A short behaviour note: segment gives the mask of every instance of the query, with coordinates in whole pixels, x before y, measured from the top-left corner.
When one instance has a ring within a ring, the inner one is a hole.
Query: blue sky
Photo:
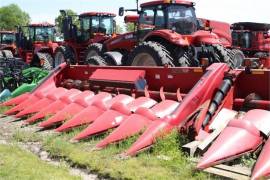
[[[60,9],[71,9],[78,13],[90,11],[108,11],[118,13],[118,7],[123,6],[127,8],[135,8],[135,0],[0,0],[0,6],[4,6],[11,3],[15,3],[19,5],[23,10],[29,13],[33,22],[42,22],[47,21],[53,23],[55,18],[58,14]],[[263,22],[270,23],[270,15],[269,10],[270,4],[270,0],[206,0],[193,0],[196,2],[197,16],[200,17],[218,20],[228,22],[230,23],[240,21],[250,21]],[[117,17],[117,20],[122,21],[122,18]],[[140,0],[141,3],[148,0]]]

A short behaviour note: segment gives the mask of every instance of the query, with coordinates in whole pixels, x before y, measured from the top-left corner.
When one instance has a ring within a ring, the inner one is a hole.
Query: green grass
[[[55,166],[47,164],[47,163],[40,160],[33,154],[29,152],[22,150],[16,146],[6,145],[0,145],[0,179],[13,180],[18,180],[16,179],[25,180],[29,180],[34,179],[45,180],[49,179],[52,180],[59,180],[57,179],[66,180],[75,180],[80,179],[79,177],[71,176],[68,171],[69,170],[62,165],[60,166]]]
[[[183,153],[181,152],[180,148],[184,138],[179,138],[178,132],[173,132],[172,134],[157,142],[154,147],[149,150],[139,154],[138,156],[129,158],[124,160],[117,157],[118,155],[128,148],[136,140],[138,136],[129,139],[118,144],[111,145],[100,151],[93,151],[91,150],[98,141],[102,139],[105,135],[95,137],[79,143],[71,143],[68,141],[82,130],[78,129],[69,133],[57,135],[51,135],[43,138],[43,148],[53,156],[59,158],[63,158],[77,166],[84,167],[98,174],[102,177],[108,177],[118,179],[160,179],[164,180],[183,179],[210,179],[209,175],[205,173],[196,171],[194,165],[188,161],[188,157]],[[20,135],[20,140],[26,138],[27,142],[33,136],[25,135]]]
[[[1,106],[0,109],[0,114],[2,114],[6,111],[10,109],[12,107],[6,106]]]

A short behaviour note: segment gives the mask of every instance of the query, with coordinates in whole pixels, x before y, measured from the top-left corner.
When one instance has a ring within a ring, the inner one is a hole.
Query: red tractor
[[[243,52],[243,56],[245,56],[246,57],[248,61],[252,60],[251,64],[254,64],[251,66],[257,67],[262,63],[258,62],[267,58],[269,59],[270,45],[270,36],[269,32],[270,28],[270,24],[259,23],[247,22],[238,22],[240,23],[235,23],[231,25],[232,33],[232,47],[239,50]]]
[[[140,4],[141,10],[137,9],[125,10],[123,7],[119,9],[119,16],[123,15],[125,11],[136,11],[139,15],[136,31],[118,36],[110,39],[103,43],[103,52],[107,52],[103,56],[105,62],[110,65],[154,66],[161,66],[165,65],[176,66],[201,66],[204,64],[210,64],[216,62],[223,62],[227,63],[232,67],[236,67],[240,64],[230,57],[231,50],[226,48],[231,43],[230,28],[230,24],[215,21],[211,21],[197,18],[195,12],[194,3],[181,0],[159,0]],[[94,57],[90,59],[94,61],[98,58]],[[225,27],[227,31],[223,31]]]
[[[13,53],[14,55],[16,51],[16,45],[15,43],[16,39],[15,32],[11,31],[0,31],[0,56],[3,56],[9,58],[13,57]]]
[[[93,49],[88,49],[88,45],[95,43],[101,43],[115,35],[115,23],[114,18],[116,15],[111,13],[99,12],[89,12],[78,15],[79,21],[79,25],[77,25],[73,22],[72,17],[67,15],[66,11],[62,10],[61,9],[61,13],[64,17],[62,31],[64,35],[64,41],[62,45],[57,48],[55,55],[55,61],[54,65],[56,66],[66,61],[71,64],[85,64],[85,60],[89,57],[94,56],[99,54],[101,50],[99,46],[97,46]]]
[[[16,36],[16,41],[18,52],[18,56],[22,58],[24,61],[32,66],[38,67],[42,67],[44,69],[51,70],[53,67],[53,55],[55,51],[58,46],[58,44],[55,40],[55,26],[51,24],[46,23],[42,23],[40,24],[32,24],[25,26],[18,27],[18,32]]]

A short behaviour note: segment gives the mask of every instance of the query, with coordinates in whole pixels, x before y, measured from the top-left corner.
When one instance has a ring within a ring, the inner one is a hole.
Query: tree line
[[[24,26],[30,23],[31,21],[30,15],[26,12],[21,9],[17,4],[11,4],[9,5],[0,7],[0,30],[16,31],[16,26]],[[117,33],[121,33],[125,31],[129,32],[134,30],[134,24],[130,23],[128,23],[123,27],[119,25],[117,25],[116,29]],[[61,30],[63,17],[60,13],[55,19],[55,23],[57,30]],[[77,14],[77,13],[72,10],[68,9],[70,10],[67,10],[67,14],[73,16]],[[76,25],[76,20],[74,17],[74,21]]]

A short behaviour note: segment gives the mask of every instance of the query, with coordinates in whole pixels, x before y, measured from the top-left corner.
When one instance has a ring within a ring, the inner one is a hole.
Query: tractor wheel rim
[[[86,58],[88,59],[94,56],[98,56],[98,53],[94,50],[90,50],[92,51],[89,51]]]
[[[60,64],[65,62],[65,59],[63,53],[59,52],[57,52],[55,56],[55,67],[59,65],[60,65]]]
[[[134,59],[132,63],[132,66],[157,66],[157,64],[152,56],[147,53],[141,53],[137,55]]]
[[[235,59],[234,64],[236,68],[239,68],[242,64],[243,59],[242,55],[238,54],[235,56]]]

